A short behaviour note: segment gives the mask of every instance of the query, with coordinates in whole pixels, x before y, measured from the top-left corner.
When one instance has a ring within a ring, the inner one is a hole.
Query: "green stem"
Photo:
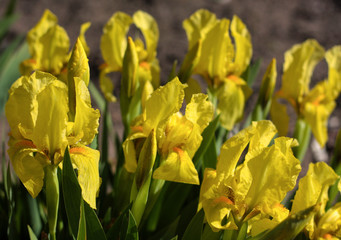
[[[296,123],[294,134],[294,138],[298,139],[299,145],[300,146],[293,148],[294,156],[297,158],[302,162],[308,147],[310,141],[311,135],[311,131],[310,127],[304,120],[299,118]]]
[[[57,173],[57,169],[58,167],[54,165],[53,165],[46,167],[45,175],[46,183],[46,199],[47,203],[48,219],[50,238],[51,240],[55,240],[56,238],[56,230],[58,214],[59,200],[59,185]]]

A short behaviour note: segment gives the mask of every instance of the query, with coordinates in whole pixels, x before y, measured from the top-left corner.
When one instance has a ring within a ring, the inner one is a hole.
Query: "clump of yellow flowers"
[[[45,231],[49,232],[48,239],[178,239],[248,239],[252,240],[279,239],[341,239],[341,206],[339,201],[341,164],[341,131],[338,136],[331,166],[324,162],[310,163],[307,173],[298,181],[303,158],[312,132],[322,147],[328,142],[327,123],[341,91],[341,46],[336,46],[325,52],[323,48],[316,40],[310,39],[291,48],[285,54],[281,89],[273,95],[277,76],[276,59],[272,60],[264,74],[254,111],[243,120],[245,103],[252,93],[252,84],[258,71],[257,64],[251,64],[252,50],[251,36],[244,22],[238,17],[218,19],[214,13],[201,9],[182,22],[188,38],[188,51],[179,69],[175,63],[167,82],[160,87],[160,67],[157,57],[159,30],[156,20],[146,12],[138,11],[131,16],[122,12],[114,13],[104,26],[100,46],[104,62],[100,67],[98,77],[101,94],[90,80],[90,70],[87,56],[90,50],[84,36],[91,23],[83,24],[76,42],[70,52],[70,40],[53,13],[47,9],[38,23],[26,36],[31,56],[20,64],[21,77],[11,86],[5,112],[10,128],[8,146],[8,154],[14,170],[26,189],[34,199],[29,202],[40,206],[38,224],[28,223],[28,232],[16,234],[24,239],[28,234],[31,239]],[[110,104],[119,100],[124,131],[122,138],[111,131]],[[310,80],[316,64],[324,58],[328,64],[328,78],[310,89]],[[286,136],[289,122],[285,101],[293,107],[297,115],[296,129],[293,138]],[[114,85],[110,77],[112,72],[119,72],[121,79],[120,96],[114,96]],[[102,111],[102,128],[99,128],[100,112],[92,107],[90,92]],[[199,78],[206,80],[207,89],[202,89]],[[114,137],[116,146],[110,146],[109,139]],[[273,122],[267,119],[270,108]],[[6,197],[10,188],[6,182]],[[133,38],[127,35],[136,30]],[[108,159],[115,159],[113,167]],[[44,201],[37,196],[45,195]],[[113,157],[108,152],[117,153]]]

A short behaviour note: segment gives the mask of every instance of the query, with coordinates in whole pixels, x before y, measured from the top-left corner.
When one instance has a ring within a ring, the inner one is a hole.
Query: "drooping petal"
[[[101,44],[100,46],[103,58],[110,67],[112,71],[119,71],[122,67],[124,53],[126,49],[127,45],[127,40],[126,35],[133,20],[130,16],[122,12],[116,12],[109,20],[103,29],[103,34],[101,38]]]
[[[331,96],[332,92],[328,91],[328,87],[326,82],[320,82],[307,94],[303,100],[302,109],[302,115],[304,116],[304,120],[309,124],[316,139],[323,148],[328,139],[327,127],[328,119],[335,107],[335,102]]]
[[[287,108],[285,104],[281,104],[279,101],[279,96],[276,94],[273,99],[272,102],[272,104],[270,110],[271,119],[275,125],[278,130],[279,136],[286,136],[289,126],[289,117],[287,112]]]
[[[159,31],[157,23],[154,18],[150,15],[143,11],[138,11],[134,13],[133,17],[133,21],[134,23],[141,31],[142,32],[146,42],[146,47],[148,54],[147,62],[148,61],[152,61],[156,56],[156,50],[158,42],[159,36]]]
[[[213,231],[217,232],[217,231],[225,229],[239,229],[234,222],[233,217],[229,218],[231,210],[233,209],[233,202],[226,194],[226,190],[231,189],[226,187],[225,183],[226,179],[224,174],[219,174],[213,169],[206,168],[204,172],[204,178],[201,186],[200,193],[199,207],[203,207],[207,221],[211,227]],[[223,218],[228,218],[225,224],[223,224]]]
[[[190,184],[194,184],[199,185],[199,180],[197,171],[193,163],[191,158],[187,152],[175,146],[172,151],[161,164],[154,172],[153,177],[157,179],[163,179],[169,181],[180,182]]]
[[[285,62],[283,68],[282,85],[281,89],[287,99],[290,98],[294,99],[299,102],[304,94],[308,93],[311,76],[316,65],[324,56],[324,50],[319,44],[316,40],[309,39],[304,42],[305,43],[295,45],[289,50],[285,54]]]
[[[111,80],[107,75],[110,71],[110,69],[108,68],[103,68],[100,73],[99,82],[100,88],[105,98],[108,102],[116,102],[116,98],[113,94],[114,86]]]
[[[213,116],[213,105],[208,100],[207,102],[208,97],[207,95],[200,93],[196,94],[193,94],[190,103],[187,105],[185,114],[186,118],[194,123],[199,125],[202,132],[206,127],[207,127]]]
[[[88,147],[79,145],[80,146],[75,146],[70,148],[70,155],[72,163],[77,167],[78,171],[78,181],[81,187],[82,191],[82,196],[85,201],[89,204],[91,208],[96,209],[96,199],[99,189],[101,182],[99,175],[99,171],[98,166],[100,155],[99,151],[92,149]]]
[[[135,144],[142,147],[141,145],[147,137],[144,133],[140,132],[137,132],[130,134],[123,143],[123,145],[122,146],[125,158],[125,162],[124,166],[128,172],[134,173],[136,170],[137,166],[137,162],[140,148],[139,149],[135,149]],[[138,141],[138,144],[133,142]]]
[[[234,73],[235,75],[239,76],[245,71],[249,64],[252,56],[252,48],[251,37],[249,32],[246,26],[241,20],[240,18],[235,15],[234,15],[232,20],[231,23],[231,33],[234,39],[236,51],[235,49],[235,57],[234,62],[236,66]]]
[[[228,130],[230,130],[234,127],[235,123],[241,119],[243,115],[245,102],[245,97],[241,88],[236,84],[232,81],[227,81],[219,88],[218,95],[218,102],[217,111],[220,116],[220,121],[222,126]]]
[[[15,140],[13,139],[9,141],[9,146],[8,153],[10,157],[11,162],[13,166],[14,170],[25,187],[33,198],[37,196],[41,190],[44,184],[44,167],[48,164],[48,160],[44,153],[38,150],[32,142],[27,140]],[[44,156],[46,159],[44,162]]]

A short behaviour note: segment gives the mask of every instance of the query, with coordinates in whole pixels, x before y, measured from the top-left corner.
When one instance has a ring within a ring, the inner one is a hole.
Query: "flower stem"
[[[46,199],[47,203],[48,219],[50,238],[51,240],[55,240],[56,238],[56,228],[58,215],[59,199],[59,185],[57,173],[57,169],[58,167],[54,165],[46,167],[46,173],[45,171],[46,177]]]

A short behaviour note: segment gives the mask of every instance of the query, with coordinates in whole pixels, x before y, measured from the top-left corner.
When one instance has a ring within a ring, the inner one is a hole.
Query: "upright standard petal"
[[[246,26],[242,21],[240,18],[235,15],[234,15],[232,20],[231,23],[231,33],[234,39],[235,51],[235,56],[234,61],[235,67],[234,74],[238,76],[240,76],[246,69],[250,63],[252,56],[252,47],[251,36]]]
[[[282,85],[281,89],[283,93],[288,100],[292,99],[299,102],[301,101],[304,94],[308,93],[311,76],[313,72],[314,68],[319,61],[323,59],[324,55],[324,50],[320,44],[315,40],[310,39],[305,41],[304,43],[295,45],[289,50],[285,54],[285,60],[283,68]]]
[[[183,90],[186,86],[180,83],[179,79],[176,77],[171,81],[164,86],[161,87],[154,91],[151,96],[146,102],[145,107],[145,117],[144,130],[147,134],[152,129],[156,127],[161,121],[164,121],[174,113],[178,111],[181,108],[184,96],[184,90]]]
[[[66,138],[68,105],[67,88],[63,82],[56,80],[49,84],[39,93],[37,95],[38,110],[36,124],[33,130],[25,131],[24,137],[33,141],[37,148],[46,153],[53,164],[58,164],[62,160],[61,158],[68,143]]]
[[[128,15],[122,12],[116,12],[109,20],[105,26],[103,30],[103,34],[101,38],[101,42],[100,46],[103,58],[109,66],[112,71],[118,71],[122,68],[123,58],[127,43],[126,35],[129,29],[129,27],[133,22],[132,18]]]
[[[159,38],[159,31],[157,23],[154,18],[150,15],[143,11],[138,11],[134,13],[133,18],[134,23],[141,31],[142,32],[146,42],[146,47],[148,54],[147,61],[152,61],[156,56],[156,51]]]

